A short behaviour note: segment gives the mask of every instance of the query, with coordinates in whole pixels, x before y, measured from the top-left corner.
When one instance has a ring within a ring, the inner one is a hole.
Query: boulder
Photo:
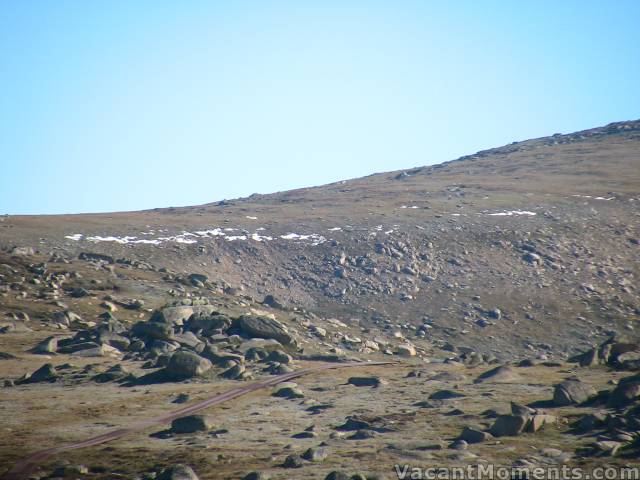
[[[416,351],[414,346],[410,344],[400,344],[396,349],[396,354],[400,356],[409,357],[416,356]]]
[[[169,378],[180,379],[190,378],[202,375],[212,368],[212,364],[209,360],[189,351],[176,351],[171,357],[165,369],[165,373]]]
[[[132,330],[133,335],[140,337],[145,337],[160,340],[171,340],[173,333],[173,326],[167,323],[152,321],[140,321],[133,325]]]
[[[553,399],[554,404],[558,406],[565,406],[582,403],[598,393],[593,387],[578,380],[572,380],[567,380],[555,386],[554,390]]]
[[[18,383],[23,383],[27,384],[29,383],[50,382],[54,382],[58,377],[58,376],[52,364],[50,363],[45,364],[30,375],[29,377],[22,380]]]
[[[256,316],[242,315],[237,322],[237,328],[250,337],[255,338],[273,339],[284,345],[288,345],[293,343],[293,338],[284,325],[277,320],[262,316]]]
[[[512,368],[508,366],[499,366],[492,369],[481,374],[474,382],[475,384],[487,382],[496,383],[508,383],[519,382],[521,379],[520,375]]]
[[[308,461],[313,462],[320,462],[324,461],[327,457],[327,452],[325,448],[319,447],[312,447],[303,452],[302,458]]]
[[[631,404],[640,397],[640,375],[635,375],[621,379],[619,383],[611,392],[607,401],[607,406],[615,408],[625,406]]]
[[[515,436],[522,433],[527,423],[528,417],[517,415],[500,415],[497,419],[489,431],[494,437],[511,436]]]
[[[214,425],[213,420],[211,417],[204,415],[188,415],[190,416],[181,417],[172,421],[171,430],[174,433],[181,434],[208,431],[212,429]]]
[[[185,324],[185,328],[192,331],[202,330],[203,335],[208,336],[218,331],[223,331],[230,327],[232,321],[226,316],[216,312],[206,313],[205,311],[201,311],[192,314]]]
[[[373,376],[371,377],[350,377],[347,382],[348,384],[360,387],[364,386],[373,387],[378,387],[387,383],[387,382],[377,376]]]
[[[47,354],[56,353],[58,344],[58,338],[53,336],[52,336],[45,339],[36,345],[32,350],[33,353],[40,354]]]
[[[473,428],[469,427],[465,427],[458,438],[465,441],[469,444],[481,443],[488,440],[492,438],[492,434]]]
[[[160,473],[156,478],[156,480],[200,480],[196,474],[190,466],[179,464],[165,469],[160,472]]]
[[[534,433],[540,430],[546,425],[552,425],[557,424],[558,420],[556,416],[552,415],[544,414],[535,414],[530,417],[528,421],[525,429],[527,432]]]

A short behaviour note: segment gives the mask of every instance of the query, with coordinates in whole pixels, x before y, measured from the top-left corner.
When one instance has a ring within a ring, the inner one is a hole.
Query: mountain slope
[[[145,262],[178,273],[201,273],[218,282],[221,289],[262,300],[269,293],[286,305],[309,310],[324,317],[332,316],[370,328],[401,332],[434,349],[462,346],[504,357],[531,350],[541,355],[567,355],[601,340],[614,331],[634,335],[640,304],[635,283],[639,273],[638,227],[640,200],[640,120],[569,134],[529,140],[481,152],[445,164],[374,175],[323,186],[190,207],[121,213],[53,216],[5,217],[0,224],[0,243],[5,249],[25,245],[70,258],[87,251]]]

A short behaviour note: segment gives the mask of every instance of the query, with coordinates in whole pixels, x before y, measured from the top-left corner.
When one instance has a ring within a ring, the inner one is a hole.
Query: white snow
[[[75,241],[78,241],[82,239],[83,235],[84,234],[72,234],[74,235],[65,236],[65,238]]]
[[[536,214],[535,212],[527,211],[513,210],[515,211],[511,211],[492,213],[487,214],[490,216],[509,216],[518,215],[535,216]]]
[[[269,236],[264,236],[260,235],[257,233],[252,233],[250,236],[251,239],[259,242],[264,241],[269,241],[273,240],[273,237]]]
[[[246,216],[245,218],[252,220],[257,220],[258,218],[259,217],[251,216]]]
[[[242,240],[246,240],[248,236],[244,235],[237,235],[235,236],[226,236],[225,239],[229,241]]]
[[[320,235],[316,234],[299,234],[291,232],[279,237],[286,240],[300,240],[302,241],[307,240],[311,240],[313,245],[318,245],[325,242],[326,238]]]
[[[329,228],[328,231],[340,231],[343,229],[340,227],[332,227],[334,228]]]

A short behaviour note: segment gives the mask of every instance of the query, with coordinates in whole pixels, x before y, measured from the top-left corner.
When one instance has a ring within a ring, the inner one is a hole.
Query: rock
[[[133,336],[162,340],[170,340],[173,335],[173,327],[171,324],[152,321],[143,321],[135,323],[132,329]]]
[[[362,386],[377,387],[388,383],[379,377],[375,376],[373,377],[350,377],[347,382],[348,384],[360,387]]]
[[[203,286],[208,280],[208,275],[193,273],[188,276],[189,281],[193,284],[191,285],[193,285],[197,287]]]
[[[93,342],[80,342],[78,343],[74,343],[68,344],[58,348],[58,353],[71,354],[76,353],[85,350],[100,348],[100,344]]]
[[[165,369],[165,373],[171,378],[180,379],[190,378],[202,375],[212,368],[212,363],[208,360],[194,353],[186,351],[178,351],[171,356],[168,364]]]
[[[182,434],[208,431],[213,428],[214,424],[212,417],[196,414],[178,418],[172,421],[171,430],[173,433]]]
[[[278,340],[277,341],[284,345],[288,345],[293,342],[293,338],[284,325],[278,321],[267,317],[253,316],[243,315],[238,319],[237,324],[238,328],[248,336],[253,337]]]
[[[533,433],[537,432],[541,429],[546,425],[552,425],[557,424],[558,420],[556,416],[545,414],[533,414],[529,419],[527,425],[525,429],[528,432]]]
[[[242,480],[269,480],[269,477],[267,476],[263,473],[258,471],[254,471],[249,473],[242,478]]]
[[[620,380],[619,384],[612,390],[607,401],[607,406],[615,408],[625,406],[632,403],[640,397],[640,375],[636,375],[631,377],[627,377]]]
[[[496,420],[494,424],[489,431],[494,437],[511,436],[515,436],[522,433],[527,423],[528,417],[517,415],[501,415]]]
[[[448,390],[441,390],[431,394],[428,398],[432,400],[445,400],[457,398],[465,397],[465,395],[454,391]]]
[[[65,465],[57,468],[52,472],[52,477],[60,477],[64,478],[71,477],[77,478],[78,475],[86,475],[89,473],[89,469],[83,465]]]
[[[106,382],[122,380],[128,377],[131,374],[120,364],[110,367],[107,371],[93,377],[93,380],[99,383],[106,383]]]
[[[77,288],[73,288],[70,292],[70,295],[74,298],[81,298],[85,297],[90,296],[90,292],[84,288],[76,287]]]
[[[599,456],[615,456],[620,448],[623,446],[623,443],[614,441],[599,441],[592,444],[591,446],[595,453]]]
[[[15,246],[10,252],[11,255],[16,256],[31,256],[35,255],[35,250],[33,247],[25,246]]]
[[[155,312],[151,318],[151,322],[161,323],[173,326],[182,326],[195,312],[207,314],[215,311],[214,307],[208,306],[200,306],[196,307],[188,305],[165,307]]]
[[[582,403],[597,393],[593,387],[578,380],[567,380],[555,386],[554,390],[553,399],[554,404],[558,406],[565,406]]]
[[[600,428],[603,426],[606,420],[607,416],[604,412],[596,412],[594,413],[585,415],[573,425],[576,433],[586,433],[595,429]]]
[[[193,313],[185,323],[185,327],[191,331],[196,331],[201,330],[203,335],[208,336],[218,331],[223,331],[229,328],[231,324],[231,319],[226,316],[216,312],[208,313],[200,311],[202,312]]]
[[[179,464],[165,469],[156,477],[156,480],[200,480],[196,474],[190,466]]]
[[[18,382],[19,383],[25,383],[54,382],[58,378],[58,374],[56,373],[55,369],[51,363],[46,363],[41,367],[34,372],[27,378]]]
[[[527,417],[536,413],[536,410],[533,409],[524,405],[519,404],[511,401],[510,406],[512,415],[516,415],[520,416]]]
[[[42,341],[35,346],[32,350],[33,353],[40,354],[47,354],[56,353],[57,349],[58,341],[58,337],[51,336]]]
[[[115,312],[118,310],[116,305],[113,303],[109,301],[105,301],[101,303],[100,306],[101,307],[110,312]]]
[[[285,458],[285,460],[282,465],[283,468],[300,468],[303,466],[303,462],[300,456],[296,455],[290,455]]]
[[[457,439],[448,446],[448,448],[456,450],[467,450],[468,446],[468,442],[462,439]]]
[[[99,342],[108,345],[117,349],[121,351],[126,351],[131,343],[129,339],[123,336],[113,332],[107,331],[100,331],[98,338]]]
[[[221,377],[234,380],[242,379],[244,375],[246,370],[244,365],[238,364],[228,369],[220,374]]]
[[[317,462],[321,462],[326,459],[328,455],[326,449],[321,447],[312,447],[307,449],[302,456],[302,458],[308,461],[316,463]]]
[[[262,303],[264,305],[277,309],[283,309],[285,308],[283,304],[274,296],[270,294],[266,295]]]
[[[237,348],[240,352],[244,352],[245,354],[250,350],[261,350],[266,353],[264,359],[268,352],[281,349],[283,346],[281,343],[273,339],[252,338],[252,339],[242,342]]]
[[[326,480],[350,480],[350,479],[349,475],[343,472],[339,471],[332,471],[323,479]]]
[[[115,263],[114,257],[98,253],[90,252],[81,252],[78,258],[81,260],[96,262],[104,262],[110,264]]]
[[[293,387],[282,387],[277,390],[272,396],[290,399],[300,398],[304,398],[304,394],[300,389]]]
[[[280,350],[273,350],[268,355],[265,360],[268,362],[277,362],[281,364],[289,364],[293,362],[293,358],[288,354]]]
[[[597,349],[592,349],[577,357],[576,359],[581,367],[587,367],[594,366],[599,364],[599,357]]]
[[[512,368],[508,366],[499,366],[492,369],[481,374],[474,382],[475,384],[487,382],[498,383],[512,383],[521,381],[520,375]]]
[[[204,342],[197,337],[194,333],[190,331],[185,332],[180,334],[173,334],[171,338],[172,341],[176,342],[182,346],[192,349],[196,349],[197,350],[200,345],[200,351],[204,346]]]
[[[527,253],[523,254],[522,259],[527,262],[534,265],[540,265],[542,262],[542,258],[537,254],[530,252],[525,252]]]
[[[463,440],[470,444],[481,443],[491,439],[492,437],[491,433],[481,431],[470,427],[465,427],[459,437],[460,440]]]
[[[417,356],[416,355],[416,351],[414,346],[409,344],[400,344],[396,349],[396,355],[407,357]]]
[[[376,436],[374,432],[369,430],[358,430],[353,434],[346,438],[352,440],[364,440],[373,438]]]

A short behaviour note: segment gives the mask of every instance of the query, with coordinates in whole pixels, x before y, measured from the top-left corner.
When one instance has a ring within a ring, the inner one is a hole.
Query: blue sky
[[[640,117],[640,27],[640,1],[408,1],[242,1],[29,1],[0,2],[0,213],[19,214],[100,212],[200,204],[223,199],[321,184],[374,173],[436,163],[517,140],[582,129]]]

